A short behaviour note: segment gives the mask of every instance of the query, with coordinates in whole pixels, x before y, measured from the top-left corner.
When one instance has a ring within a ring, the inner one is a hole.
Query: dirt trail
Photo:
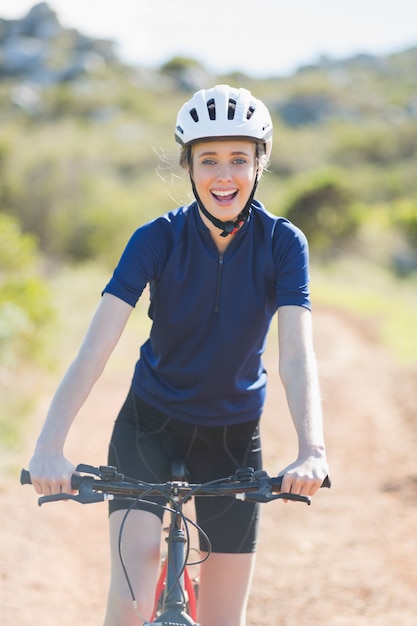
[[[417,376],[394,365],[391,358],[374,342],[369,328],[361,321],[331,310],[316,310],[315,315],[316,348],[319,361],[333,489],[319,492],[311,506],[277,503],[263,507],[263,528],[247,626],[353,626],[417,626],[417,469],[415,458],[417,439],[417,418],[414,407]],[[33,490],[17,487],[17,476],[1,480],[2,523],[0,528],[1,556],[0,623],[4,626],[64,626],[101,626],[104,608],[108,571],[106,506],[99,505],[87,507],[66,503],[38,508]],[[78,419],[67,447],[70,459],[100,464],[106,457],[106,446],[114,415],[125,394],[128,382],[119,365],[130,349],[125,347],[116,357],[83,412],[90,419]],[[265,467],[273,474],[294,459],[295,439],[278,378],[274,342],[270,342],[266,359],[270,377],[269,395],[263,422]],[[46,409],[48,397],[38,409],[27,439],[27,449],[16,462],[16,466],[27,463],[35,435]]]

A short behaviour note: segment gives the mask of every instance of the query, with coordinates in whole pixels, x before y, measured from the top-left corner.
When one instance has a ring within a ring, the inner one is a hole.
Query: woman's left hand
[[[281,492],[297,494],[307,496],[313,496],[322,485],[328,473],[328,465],[326,459],[325,454],[312,453],[299,458],[279,473],[283,478]]]

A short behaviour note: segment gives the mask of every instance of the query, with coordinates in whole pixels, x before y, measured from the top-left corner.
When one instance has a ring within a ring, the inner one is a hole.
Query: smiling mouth
[[[234,190],[215,190],[211,191],[211,193],[218,202],[223,203],[227,203],[232,201],[237,196],[238,190],[236,189],[232,189]]]

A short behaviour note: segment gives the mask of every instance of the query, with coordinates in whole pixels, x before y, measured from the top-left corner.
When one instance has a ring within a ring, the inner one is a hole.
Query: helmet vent
[[[255,111],[255,107],[251,106],[250,106],[247,112],[246,117],[249,120],[252,116]]]
[[[233,120],[235,116],[236,106],[236,100],[230,99],[229,98],[228,105],[228,117],[227,115],[228,120]]]
[[[210,120],[216,120],[216,109],[215,100],[213,99],[211,99],[207,101],[207,108]]]
[[[195,122],[198,122],[199,120],[198,114],[196,108],[194,108],[190,110],[190,115]]]

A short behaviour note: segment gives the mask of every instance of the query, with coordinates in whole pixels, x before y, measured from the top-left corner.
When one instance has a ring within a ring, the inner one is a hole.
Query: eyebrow
[[[203,151],[205,152],[195,154],[197,157],[210,156],[214,156],[218,154],[216,151]],[[250,153],[243,150],[241,150],[231,151],[230,155],[234,156],[239,155],[243,155],[250,156]]]

